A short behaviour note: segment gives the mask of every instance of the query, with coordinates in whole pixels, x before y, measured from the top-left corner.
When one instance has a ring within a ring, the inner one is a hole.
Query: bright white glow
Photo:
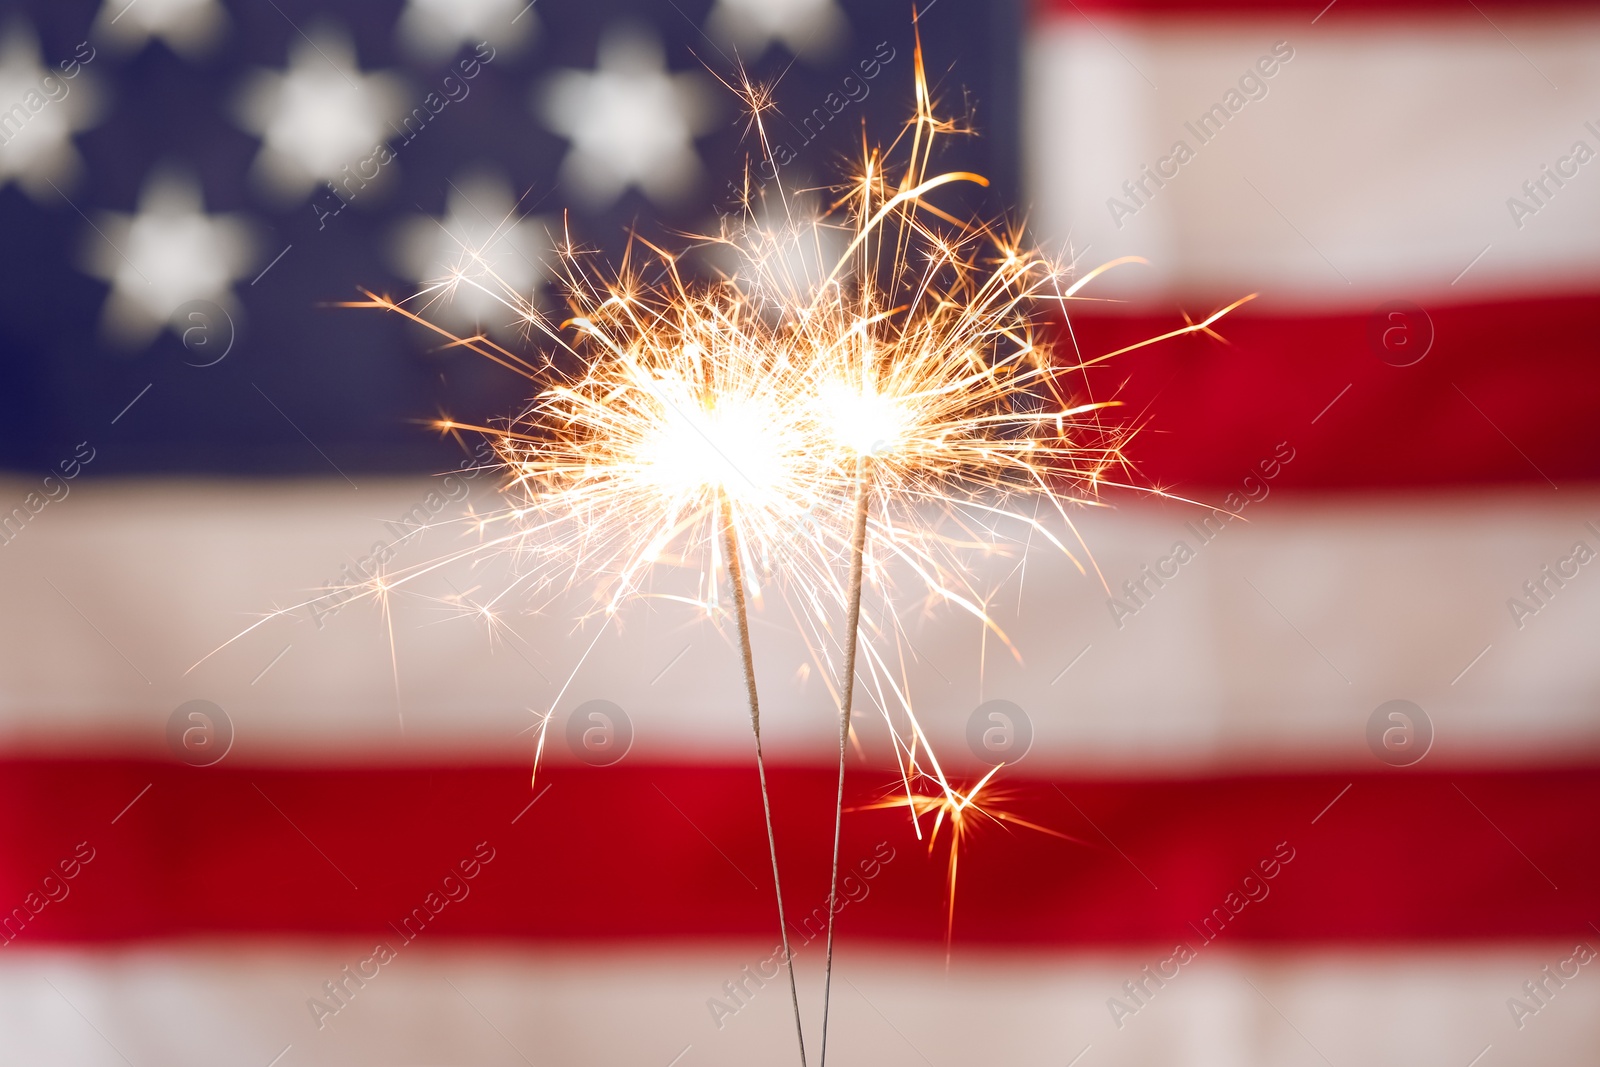
[[[650,432],[639,440],[635,458],[640,478],[669,496],[718,489],[739,502],[769,501],[786,485],[790,452],[774,406],[757,397],[720,394],[708,401],[692,383],[677,378],[653,380],[646,388],[660,405],[659,417],[651,421]]]
[[[891,451],[901,444],[910,420],[900,400],[869,388],[861,388],[841,382],[825,383],[819,390],[817,401],[822,419],[836,441],[856,454],[878,456]]]

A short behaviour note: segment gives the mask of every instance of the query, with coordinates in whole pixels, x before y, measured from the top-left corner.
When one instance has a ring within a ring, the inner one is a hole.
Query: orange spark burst
[[[977,832],[983,828],[1016,826],[1039,832],[1071,843],[1093,847],[1090,843],[1027,820],[1000,807],[1015,795],[992,786],[992,782],[1003,764],[992,768],[968,790],[955,786],[944,780],[934,782],[934,793],[919,792],[916,783],[904,794],[897,791],[876,801],[845,809],[850,812],[908,808],[920,835],[923,816],[932,815],[934,821],[927,835],[929,856],[935,852],[941,830],[948,821],[950,829],[946,878],[947,960],[953,935],[959,857]]]

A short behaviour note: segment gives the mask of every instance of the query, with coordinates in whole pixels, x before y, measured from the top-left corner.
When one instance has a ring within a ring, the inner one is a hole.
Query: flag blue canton
[[[486,243],[500,272],[531,292],[548,285],[552,232],[617,258],[631,231],[671,244],[739,209],[740,187],[791,191],[837,181],[863,143],[890,138],[911,111],[913,39],[911,6],[846,0],[701,0],[687,3],[472,0],[223,3],[219,0],[37,0],[17,6],[0,26],[0,467],[47,470],[86,441],[98,454],[93,473],[341,474],[453,467],[456,449],[418,424],[442,412],[476,420],[513,409],[529,396],[528,382],[455,351],[393,317],[333,307],[365,287],[399,296],[448,271],[452,249]],[[919,20],[930,80],[947,114],[970,123],[976,136],[956,140],[945,163],[994,180],[966,206],[996,215],[1014,202],[1020,11],[1012,1],[934,0]],[[776,88],[765,153],[729,89],[741,69]],[[442,311],[451,325],[518,337],[505,309],[465,299]]]

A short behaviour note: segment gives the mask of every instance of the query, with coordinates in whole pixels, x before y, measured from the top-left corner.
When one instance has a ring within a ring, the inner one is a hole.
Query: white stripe
[[[407,947],[364,982],[346,978],[341,1005],[323,987],[373,954],[362,942],[218,943],[117,950],[9,950],[0,960],[0,1025],[6,1034],[5,1062],[60,1065],[161,1064],[267,1064],[289,1044],[285,1065],[592,1063],[665,1067],[690,1047],[682,1062],[708,1066],[797,1061],[786,987],[743,976],[772,954],[765,943],[695,945],[669,950],[627,946],[585,951],[461,946]],[[947,967],[942,953],[856,946],[839,958],[829,1042],[844,1062],[1126,1067],[1267,1067],[1284,1063],[1414,1067],[1424,1049],[1427,1062],[1465,1067],[1492,1045],[1489,1061],[1555,1067],[1587,1062],[1600,1041],[1600,983],[1589,964],[1571,964],[1572,942],[1491,948],[1416,948],[1364,951],[1207,949],[1164,982],[1144,977],[1172,954],[1168,947],[1076,954],[957,952]],[[814,1046],[821,988],[819,961],[800,957],[801,1004]],[[1522,984],[1543,979],[1549,997],[1517,1027],[1507,1000],[1535,1006]],[[339,1006],[320,1029],[308,1001]],[[1560,987],[1540,971],[1577,970]],[[1143,981],[1142,1005],[1123,985]],[[736,1001],[726,987],[743,980],[746,993]],[[1112,1014],[1112,1000],[1138,1010]],[[711,1001],[734,1009],[712,1014]]]
[[[1198,507],[1139,503],[1081,512],[1078,527],[1128,614],[1117,620],[1103,588],[1036,537],[1023,572],[1012,557],[974,561],[975,582],[1023,658],[1019,665],[963,611],[903,600],[912,694],[929,731],[953,763],[971,765],[966,724],[981,701],[1004,698],[1022,706],[1037,736],[1025,766],[1107,773],[1262,768],[1381,769],[1365,740],[1369,715],[1392,698],[1417,702],[1436,727],[1429,765],[1583,760],[1600,754],[1600,665],[1591,648],[1600,626],[1600,560],[1557,585],[1541,571],[1569,557],[1578,541],[1600,551],[1600,493],[1572,489],[1403,497],[1294,498],[1274,492],[1202,542]],[[412,759],[527,760],[537,716],[555,699],[598,631],[571,622],[590,590],[518,617],[493,642],[481,624],[427,599],[400,598],[392,617],[405,729],[396,720],[387,627],[371,603],[350,604],[319,627],[304,613],[274,620],[184,675],[186,668],[269,610],[337,577],[340,565],[387,536],[379,520],[399,515],[437,483],[421,480],[365,484],[359,496],[337,481],[275,484],[89,483],[48,507],[0,552],[0,736],[0,751],[164,753],[166,720],[183,701],[206,698],[224,707],[236,727],[233,763]],[[587,699],[612,700],[633,719],[633,760],[747,761],[751,748],[738,663],[728,637],[686,605],[656,601],[629,605],[566,690],[546,749],[551,759],[566,760],[565,716]],[[754,609],[766,749],[775,760],[827,762],[836,730],[832,700],[775,591]],[[504,581],[504,573],[455,567],[421,589],[435,598]],[[870,757],[892,759],[870,684],[863,686],[858,731]],[[435,531],[403,548],[402,560],[424,560],[452,545],[455,531]],[[1544,582],[1543,605],[1518,619],[1508,605],[1533,580]],[[1181,566],[1170,558],[1181,541],[1195,557]],[[26,491],[0,484],[0,500]]]
[[[1392,299],[1456,301],[1594,288],[1600,275],[1600,159],[1563,165],[1576,173],[1535,201],[1521,188],[1583,143],[1600,153],[1600,16],[1578,8],[1533,15],[1495,12],[1495,25],[1466,5],[1456,12],[1341,20],[1337,9],[1315,26],[1303,18],[1126,19],[1096,16],[1093,26],[1068,8],[1033,29],[1026,44],[1024,145],[1027,203],[1039,237],[1052,244],[1093,245],[1096,262],[1134,253],[1150,258],[1151,267],[1123,268],[1096,291],[1166,302],[1178,297],[1220,299],[1258,290],[1276,304],[1365,308]],[[1121,188],[1170,155],[1180,140],[1195,154],[1161,185],[1147,178],[1135,201]],[[1294,56],[1240,92],[1240,79],[1281,40]],[[1196,129],[1200,117],[1218,103],[1224,106],[1222,130]],[[1517,220],[1507,203],[1514,196],[1536,210]],[[1114,225],[1111,198],[1136,211]]]

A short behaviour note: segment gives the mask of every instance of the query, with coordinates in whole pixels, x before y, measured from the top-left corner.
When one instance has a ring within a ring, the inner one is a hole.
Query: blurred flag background
[[[0,30],[0,975],[0,1064],[730,1064],[794,1059],[788,994],[775,970],[771,883],[737,663],[727,638],[688,607],[633,606],[600,638],[557,607],[487,627],[476,617],[495,576],[452,569],[384,615],[354,598],[285,614],[198,663],[268,611],[440,552],[496,488],[470,449],[419,424],[441,413],[482,421],[526,401],[525,383],[388,316],[331,307],[365,287],[399,296],[447,272],[466,243],[527,291],[547,292],[554,234],[618,257],[631,227],[654,241],[714,228],[747,181],[807,200],[868,142],[890,139],[911,108],[911,7],[836,0],[339,0],[40,0],[5,5]],[[978,564],[1020,661],[942,609],[912,620],[910,682],[943,754],[972,779],[1003,760],[1008,807],[1079,842],[992,826],[969,843],[947,939],[944,839],[931,849],[894,810],[847,816],[831,1051],[841,1063],[1571,1065],[1600,1049],[1600,563],[1600,247],[1600,18],[1588,4],[932,2],[919,25],[941,109],[974,127],[943,160],[993,179],[961,208],[1014,215],[1078,268],[1142,255],[1090,287],[1056,340],[1093,356],[1261,293],[1216,329],[1116,361],[1093,383],[1147,427],[1130,449],[1142,479],[1207,507],[1126,496],[1080,520],[1106,586],[1047,550]],[[812,1056],[818,1035],[835,710],[777,601],[755,614],[780,849]],[[887,734],[863,708],[847,798],[874,800],[895,781]],[[725,86],[742,65],[777,86],[766,159]],[[437,310],[449,323],[517,342],[502,309],[464,301]],[[553,707],[548,770],[528,789],[535,714]]]

